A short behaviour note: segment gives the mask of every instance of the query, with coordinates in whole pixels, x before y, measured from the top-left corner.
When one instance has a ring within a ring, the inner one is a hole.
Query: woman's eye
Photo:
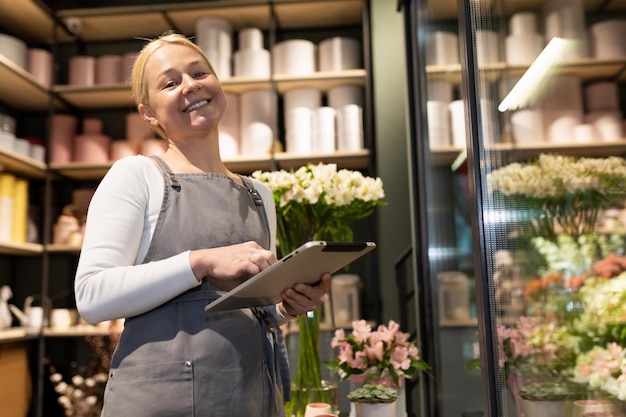
[[[173,81],[167,81],[169,82],[165,83],[164,87],[166,88],[170,88],[176,85],[177,84]]]

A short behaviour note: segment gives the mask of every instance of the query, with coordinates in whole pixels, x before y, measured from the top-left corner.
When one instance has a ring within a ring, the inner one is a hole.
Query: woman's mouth
[[[186,112],[188,113],[194,110],[207,104],[208,104],[208,100],[202,100],[196,103],[195,103],[184,110],[184,112]]]

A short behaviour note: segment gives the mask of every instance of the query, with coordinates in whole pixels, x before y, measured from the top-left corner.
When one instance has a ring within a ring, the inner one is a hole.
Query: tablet
[[[281,293],[298,283],[315,284],[323,273],[333,273],[373,250],[377,246],[372,242],[346,242],[310,241],[301,246],[272,265],[226,293],[222,296],[205,307],[205,311],[217,311],[271,305],[281,302]]]

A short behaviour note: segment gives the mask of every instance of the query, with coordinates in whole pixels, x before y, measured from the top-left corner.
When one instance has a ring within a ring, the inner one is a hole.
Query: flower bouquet
[[[279,257],[284,256],[310,240],[352,241],[353,237],[351,226],[354,222],[372,215],[377,206],[383,205],[384,192],[381,179],[364,176],[360,172],[343,169],[337,170],[336,164],[320,164],[314,165],[308,164],[294,171],[283,170],[268,172],[255,171],[251,176],[267,185],[273,193],[277,214],[277,242]],[[302,417],[307,404],[311,401],[331,403],[330,398],[324,398],[322,383],[319,350],[319,311],[298,319],[299,333],[299,353],[295,376],[292,400],[286,404],[286,416]],[[310,399],[308,392],[319,392],[323,397]]]
[[[353,329],[350,335],[346,336],[344,329],[337,329],[331,343],[331,347],[339,349],[337,357],[331,361],[327,363],[330,368],[336,370],[342,380],[349,379],[353,382],[399,388],[404,379],[413,377],[420,370],[424,371],[430,368],[428,364],[420,358],[419,351],[414,342],[409,340],[409,334],[399,331],[399,324],[390,319],[389,325],[381,325],[374,331],[365,320],[353,321]]]
[[[512,372],[521,372],[529,376],[536,376],[541,375],[550,379],[558,378],[564,370],[568,369],[575,361],[575,354],[576,340],[568,330],[566,325],[555,322],[534,317],[520,316],[515,326],[509,327],[500,324],[497,329],[499,351],[498,355],[500,368],[504,371],[506,378]]]
[[[560,232],[576,237],[594,231],[600,210],[626,198],[626,161],[619,157],[597,158],[577,158],[559,155],[541,154],[536,162],[525,164],[513,163],[491,172],[488,176],[488,187],[492,193],[501,195],[510,202],[513,208],[527,208],[520,217],[523,222],[529,221],[531,235],[554,240]]]

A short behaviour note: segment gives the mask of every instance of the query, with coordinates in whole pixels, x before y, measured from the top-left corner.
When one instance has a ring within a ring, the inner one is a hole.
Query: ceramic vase
[[[398,388],[398,398],[394,403],[395,405],[394,410],[396,410],[393,417],[407,417],[408,415],[407,411],[405,382],[403,380]],[[350,402],[350,409],[348,417],[360,417],[357,406],[361,403],[354,402]],[[352,381],[350,390],[353,390],[359,387],[359,384],[353,383]]]
[[[52,115],[50,122],[50,162],[60,164],[70,163],[73,159],[73,142],[77,132],[78,123],[78,119],[71,115],[61,114]]]
[[[390,403],[356,403],[356,413],[357,417],[396,417],[397,413],[397,402],[395,401]]]
[[[565,413],[565,401],[533,401],[521,399],[521,417],[562,417]]]

